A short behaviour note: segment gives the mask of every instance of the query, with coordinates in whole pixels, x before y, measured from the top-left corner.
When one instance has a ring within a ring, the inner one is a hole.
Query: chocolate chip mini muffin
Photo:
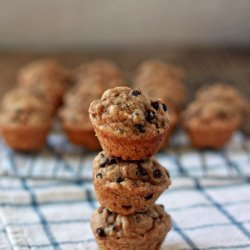
[[[70,141],[74,144],[78,145],[83,146],[90,150],[96,150],[100,148],[100,143],[96,136],[88,114],[88,110],[90,103],[94,100],[100,96],[94,93],[89,90],[81,91],[83,92],[78,92],[78,86],[70,91],[65,97],[65,103],[59,112],[59,116],[61,120],[63,125],[63,129],[67,136]]]
[[[166,213],[161,205],[153,205],[144,213],[136,213],[133,215],[126,216],[111,212],[107,208],[101,207],[95,210],[91,220],[91,227],[98,245],[101,250],[132,250],[136,249],[141,250],[159,250],[167,234],[170,230],[172,226],[171,216]]]
[[[96,157],[94,161],[94,168],[93,172],[94,184],[97,198],[101,205],[106,207],[111,211],[125,215],[132,214],[136,212],[145,212],[157,199],[161,194],[171,183],[169,176],[169,172],[155,160],[151,159],[135,161],[124,161],[120,158],[108,157],[105,152],[101,152]]]
[[[250,105],[249,103],[237,89],[227,84],[219,83],[214,83],[213,85],[209,85],[202,88],[197,92],[196,96],[198,100],[204,101],[208,102],[215,101],[225,102],[227,106],[231,106],[231,109],[235,109],[241,117],[243,123],[249,115],[250,113]]]
[[[125,160],[137,160],[149,158],[158,150],[166,134],[169,124],[169,119],[166,105],[159,99],[152,99],[136,88],[133,90],[127,87],[117,87],[106,91],[105,91],[102,98],[91,103],[89,110],[91,120],[97,136],[98,137],[102,147],[107,154],[116,157],[120,157]]]
[[[15,92],[13,97],[15,101],[11,103],[11,98],[10,94],[6,99],[4,98],[2,102],[0,117],[0,127],[2,136],[7,145],[8,145],[14,149],[25,151],[33,151],[42,148],[46,140],[46,137],[51,127],[51,114],[50,107],[46,105],[43,100],[41,100],[33,95],[28,96],[26,95],[20,95],[18,96]]]
[[[192,143],[194,147],[202,148],[206,147],[213,148],[217,148],[221,147],[227,143],[241,122],[241,117],[238,112],[233,109],[228,105],[222,102],[206,102],[198,100],[192,102],[183,114],[183,127],[187,132]]]

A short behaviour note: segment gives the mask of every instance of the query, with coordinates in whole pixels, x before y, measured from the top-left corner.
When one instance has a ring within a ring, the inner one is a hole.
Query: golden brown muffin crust
[[[91,103],[89,110],[91,120],[99,129],[116,135],[122,137],[139,137],[147,135],[153,135],[163,133],[169,124],[169,119],[166,105],[161,100],[151,99],[138,89],[133,90],[127,87],[116,87],[108,90],[103,94],[102,98]]]

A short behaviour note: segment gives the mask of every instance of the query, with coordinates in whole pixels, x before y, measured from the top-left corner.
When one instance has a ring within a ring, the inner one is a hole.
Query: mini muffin
[[[153,205],[144,213],[136,213],[133,215],[126,216],[111,212],[107,208],[101,207],[95,210],[91,220],[91,227],[100,250],[136,250],[134,249],[143,250],[159,250],[167,234],[170,230],[172,226],[171,216],[165,212],[163,206],[159,205]]]
[[[96,150],[100,148],[100,143],[96,136],[88,114],[88,110],[90,103],[94,100],[100,96],[86,90],[81,92],[77,92],[79,88],[77,86],[67,94],[65,98],[65,103],[59,113],[63,125],[63,129],[67,136],[70,141],[74,144],[78,145],[83,146],[90,150]]]
[[[196,96],[198,100],[200,100],[209,102],[214,101],[218,101],[225,102],[227,106],[228,105],[235,109],[241,116],[243,124],[244,122],[250,113],[250,105],[249,103],[237,89],[227,84],[219,83],[214,83],[213,85],[209,85],[202,88],[197,92]]]
[[[9,145],[11,148],[23,151],[33,151],[38,150],[44,146],[46,139],[46,137],[51,127],[51,112],[50,107],[46,105],[44,101],[37,98],[33,95],[28,96],[26,95],[15,95],[14,102],[10,102],[10,96],[8,96],[8,99],[4,99],[3,104],[1,108],[0,119],[0,127],[2,136],[7,145]]]
[[[221,102],[205,102],[197,100],[191,103],[183,115],[183,126],[185,130],[186,130],[193,145],[194,146],[200,148],[219,148],[223,146],[228,142],[232,135],[239,126],[241,122],[241,117],[238,112],[233,109],[225,103]]]
[[[91,103],[89,110],[91,121],[102,147],[107,154],[116,157],[120,157],[125,160],[137,160],[149,158],[155,153],[156,153],[165,137],[169,124],[169,120],[167,106],[159,99],[152,99],[139,90],[137,89],[133,90],[127,87],[117,87],[108,90],[103,94],[102,98]]]
[[[97,199],[101,205],[107,207],[110,211],[125,215],[133,214],[136,212],[145,212],[158,198],[164,190],[168,188],[171,183],[168,171],[163,167],[154,159],[149,159],[137,161],[124,161],[120,158],[108,157],[105,152],[101,152],[95,157],[93,175],[95,188]]]

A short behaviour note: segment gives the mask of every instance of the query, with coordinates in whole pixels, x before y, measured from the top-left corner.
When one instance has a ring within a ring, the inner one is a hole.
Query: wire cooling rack
[[[155,158],[163,165],[169,169],[172,177],[210,178],[225,179],[250,179],[250,140],[245,137],[240,133],[236,133],[230,143],[223,150],[196,150],[190,147],[187,137],[180,131],[173,136],[169,146],[164,151],[160,151]],[[54,133],[49,136],[45,149],[38,153],[27,154],[14,151],[7,147],[0,140],[0,176],[6,176],[14,178],[49,179],[75,181],[79,180],[92,181],[92,162],[97,152],[92,153],[80,148],[74,146],[69,143],[63,135]]]

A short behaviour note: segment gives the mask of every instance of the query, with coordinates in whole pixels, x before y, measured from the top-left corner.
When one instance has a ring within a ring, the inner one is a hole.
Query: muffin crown
[[[159,205],[154,205],[148,209],[145,213],[137,213],[132,215],[126,216],[111,212],[107,208],[101,207],[94,212],[99,215],[95,218],[98,218],[94,223],[95,232],[96,236],[101,238],[108,236],[130,236],[134,237],[137,235],[142,235],[146,234],[150,231],[162,226],[167,228],[169,230],[171,226],[171,219],[169,215],[165,212],[163,206]]]
[[[107,156],[104,152],[100,152],[96,157],[94,161],[94,177],[98,181],[106,184],[115,183],[126,184],[126,181],[133,182],[134,187],[138,186],[153,185],[163,185],[167,187],[171,184],[170,178],[168,170],[161,166],[157,161],[153,159],[149,159],[134,161],[125,161],[120,158]]]
[[[152,99],[150,98],[138,89],[133,90],[127,87],[115,87],[117,88],[110,89],[104,92],[102,98],[91,103],[89,110],[91,122],[101,130],[108,131],[122,137],[132,136],[139,137],[146,134],[156,135],[157,134],[163,133],[168,126],[169,122],[168,109],[166,105],[159,99]]]

